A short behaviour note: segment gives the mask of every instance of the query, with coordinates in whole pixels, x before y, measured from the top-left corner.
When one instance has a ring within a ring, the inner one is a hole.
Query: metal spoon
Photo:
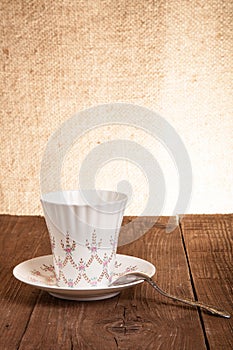
[[[217,315],[225,318],[229,318],[231,317],[229,313],[223,310],[219,310],[214,307],[207,305],[197,301],[195,301],[188,299],[184,299],[171,295],[164,291],[147,275],[141,272],[131,272],[123,275],[119,277],[110,284],[109,286],[116,286],[134,282],[139,280],[143,280],[147,282],[162,295],[171,299],[182,302],[195,307],[199,307],[206,310],[215,315]]]

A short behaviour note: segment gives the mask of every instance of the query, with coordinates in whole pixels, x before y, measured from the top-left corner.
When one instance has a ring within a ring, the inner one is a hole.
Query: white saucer
[[[87,289],[77,288],[65,288],[56,286],[56,281],[53,264],[52,255],[47,255],[25,261],[16,266],[13,271],[13,275],[19,280],[25,283],[46,291],[53,296],[64,299],[85,301],[106,299],[117,295],[122,290],[143,282],[142,280],[133,282],[118,286],[114,286],[103,288],[91,287]],[[113,280],[126,272],[136,271],[145,273],[151,277],[154,275],[156,270],[153,264],[145,260],[136,257],[118,254],[117,255],[117,259]]]

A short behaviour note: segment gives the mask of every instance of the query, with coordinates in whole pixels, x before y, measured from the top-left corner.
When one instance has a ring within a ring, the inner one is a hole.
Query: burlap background
[[[232,161],[233,157],[232,84],[232,41],[233,2],[228,0],[173,0],[167,1],[137,0],[93,0],[89,1],[61,0],[52,1],[40,0],[1,0],[0,24],[1,52],[1,77],[0,81],[1,101],[1,190],[0,213],[35,214],[41,213],[39,200],[40,190],[40,164],[47,140],[62,122],[78,111],[97,104],[118,101],[126,101],[151,108],[167,119],[176,129],[187,147],[192,163],[194,175],[194,190],[189,212],[232,212]],[[127,137],[141,143],[156,155],[160,154],[167,178],[169,200],[176,196],[178,190],[173,182],[173,171],[167,167],[170,159],[162,155],[153,139],[135,130],[109,127],[88,136],[79,142],[76,161],[80,163],[84,154],[99,142],[119,137]],[[121,171],[132,180],[141,199],[146,198],[146,183],[134,167]],[[97,181],[99,185],[113,178],[117,181],[119,174],[114,177],[111,169],[105,169],[104,174],[111,174],[110,178],[102,175]],[[71,171],[64,170],[64,184],[73,184],[72,167],[67,166]],[[135,203],[127,214],[139,214],[141,208]]]

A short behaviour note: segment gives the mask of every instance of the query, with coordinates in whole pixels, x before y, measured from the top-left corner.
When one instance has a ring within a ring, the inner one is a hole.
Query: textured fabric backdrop
[[[63,122],[82,109],[99,104],[120,101],[129,102],[150,108],[165,118],[177,131],[183,140],[189,153],[192,164],[194,177],[193,192],[189,212],[232,212],[232,190],[233,128],[232,101],[233,73],[232,44],[233,2],[228,0],[173,0],[167,1],[137,0],[92,0],[88,1],[64,0],[49,1],[37,0],[2,0],[0,5],[1,73],[0,85],[1,99],[1,191],[0,212],[16,214],[40,214],[40,163],[49,137]],[[166,176],[168,204],[165,213],[170,214],[179,189],[174,179],[175,170],[169,157],[150,136],[129,127],[124,129],[114,126],[99,129],[82,138],[67,157],[64,163],[63,180],[64,187],[75,187],[76,175],[85,154],[102,141],[125,137],[138,142],[149,149],[158,158]],[[146,181],[137,167],[130,165],[119,167],[114,165],[115,173],[109,164],[96,179],[98,186],[114,186],[122,174],[131,182],[139,199],[130,204],[127,214],[139,214],[148,193]]]

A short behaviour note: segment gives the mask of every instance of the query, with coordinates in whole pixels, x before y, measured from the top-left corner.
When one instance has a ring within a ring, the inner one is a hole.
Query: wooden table
[[[219,318],[183,304],[175,302],[160,295],[145,283],[126,289],[119,295],[110,299],[99,301],[80,302],[58,299],[45,292],[20,282],[11,275],[13,267],[23,261],[38,256],[50,254],[50,244],[43,217],[22,217],[3,215],[0,217],[1,237],[0,241],[1,257],[1,287],[0,292],[1,328],[0,349],[12,350],[17,349],[111,349],[174,349],[178,350],[203,349],[233,349],[233,317],[229,319]],[[162,288],[176,295],[198,299],[227,310],[233,315],[233,298],[232,291],[233,281],[232,248],[233,214],[227,215],[186,215],[171,233],[166,233],[166,225],[168,218],[162,217],[157,220],[151,217],[140,218],[140,222],[132,226],[139,232],[147,222],[155,223],[149,231],[136,241],[118,249],[118,253],[134,255],[152,262],[158,268],[154,278]],[[134,217],[124,217],[124,225],[134,220]]]

